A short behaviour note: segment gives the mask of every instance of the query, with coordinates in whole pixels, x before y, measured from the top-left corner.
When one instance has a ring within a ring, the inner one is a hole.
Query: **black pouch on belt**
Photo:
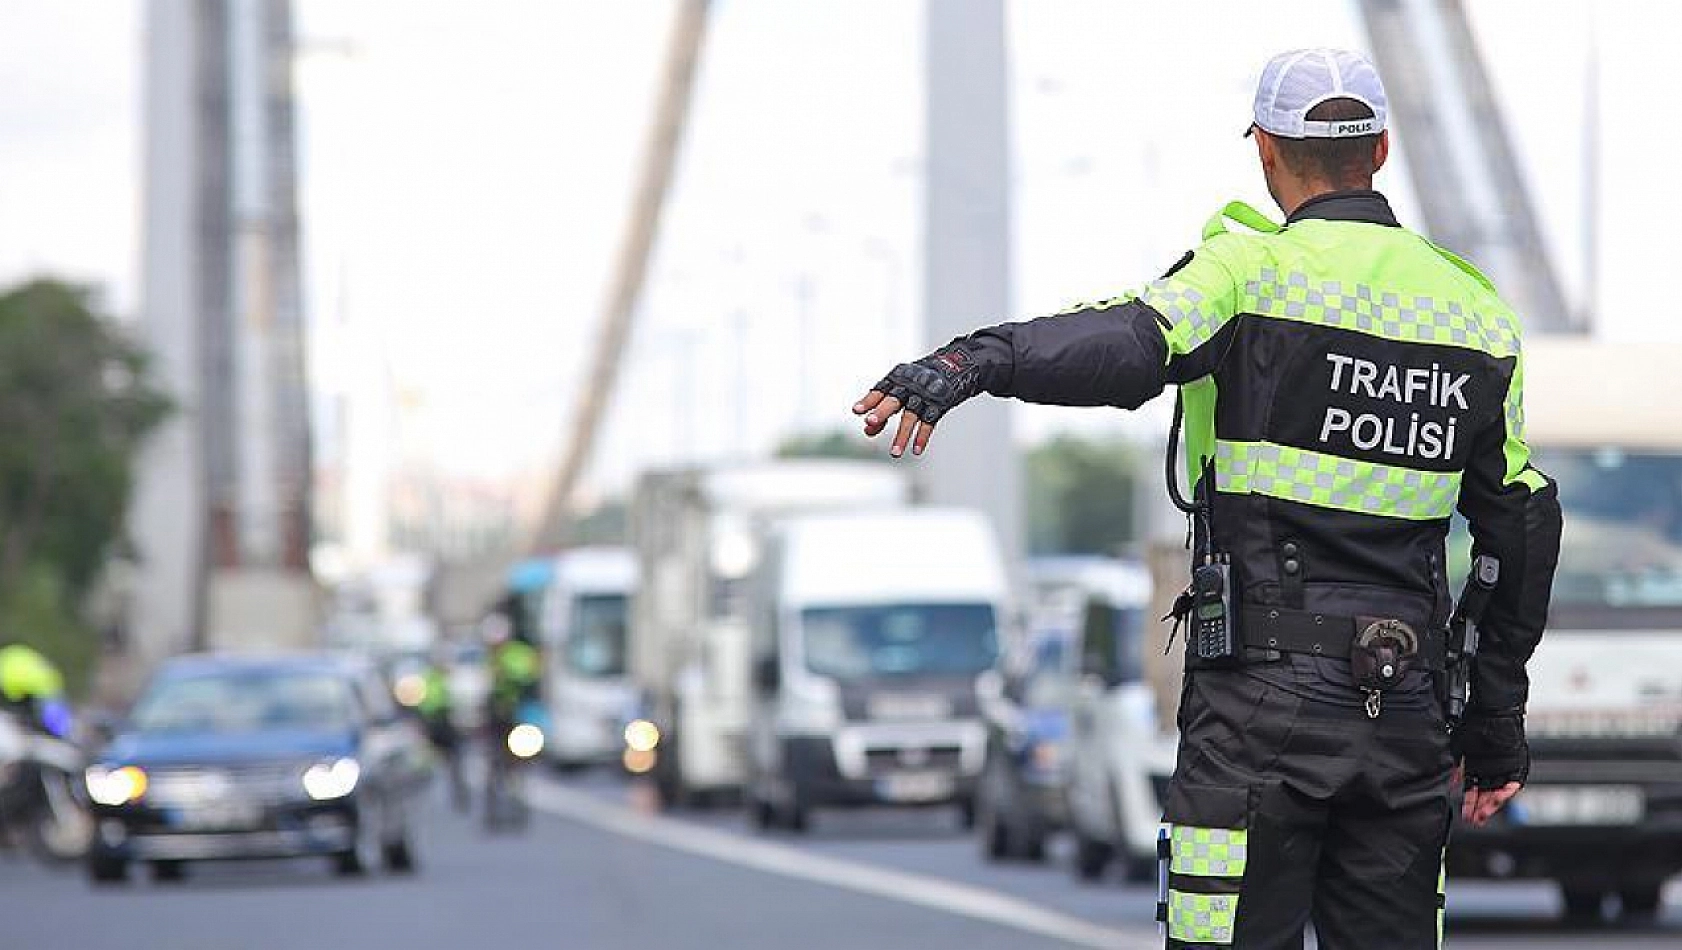
[[[1388,618],[1356,617],[1356,640],[1351,644],[1350,659],[1352,677],[1359,688],[1372,692],[1382,692],[1398,685],[1419,654],[1419,637],[1409,625],[1399,620]]]

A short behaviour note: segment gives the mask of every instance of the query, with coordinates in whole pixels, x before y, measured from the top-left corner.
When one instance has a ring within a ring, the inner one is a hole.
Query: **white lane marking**
[[[1054,911],[990,890],[956,883],[925,875],[871,866],[858,862],[809,853],[787,845],[756,839],[659,816],[644,814],[596,799],[584,793],[545,783],[529,782],[525,790],[528,802],[536,809],[642,841],[770,873],[816,882],[1001,925],[1097,950],[1142,950],[1159,946],[1160,938],[1108,927]]]

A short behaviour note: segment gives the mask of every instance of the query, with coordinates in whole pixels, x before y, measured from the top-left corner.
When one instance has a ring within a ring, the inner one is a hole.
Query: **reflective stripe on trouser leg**
[[[1239,901],[1238,889],[1247,866],[1248,832],[1242,829],[1210,828],[1171,824],[1168,829],[1168,869],[1163,905],[1166,936],[1169,944],[1231,945],[1234,937]]]
[[[1437,945],[1439,949],[1443,947],[1446,911],[1446,847],[1443,852],[1442,862],[1439,867],[1439,873],[1437,885]]]

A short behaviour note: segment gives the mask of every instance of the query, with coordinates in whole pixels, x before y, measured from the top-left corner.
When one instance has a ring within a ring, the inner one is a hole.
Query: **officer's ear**
[[[1375,144],[1372,168],[1375,174],[1382,169],[1388,159],[1390,141],[1388,128],[1380,133]]]
[[[1279,154],[1276,142],[1271,135],[1257,128],[1253,131],[1251,136],[1255,143],[1261,165],[1265,174],[1271,177],[1277,172],[1279,161]]]

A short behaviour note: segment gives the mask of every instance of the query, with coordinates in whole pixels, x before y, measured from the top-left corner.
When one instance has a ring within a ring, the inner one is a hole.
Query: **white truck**
[[[977,678],[995,665],[1009,612],[1010,594],[1005,564],[990,524],[980,512],[958,509],[917,508],[875,513],[860,511],[791,517],[776,525],[754,578],[751,600],[755,698],[759,712],[752,722],[752,773],[747,802],[759,827],[804,830],[815,808],[881,804],[958,805],[968,825],[974,818],[973,795],[984,760],[986,732],[978,707]],[[924,555],[894,561],[894,552],[920,552]]]
[[[603,546],[571,549],[554,558],[552,576],[538,599],[537,633],[546,659],[541,693],[550,717],[550,734],[543,750],[548,761],[564,770],[619,761],[623,729],[631,710],[633,694],[627,665],[629,602],[637,582],[637,560],[628,548]]]
[[[1613,895],[1625,917],[1650,916],[1659,908],[1663,881],[1682,870],[1682,346],[1626,346],[1542,338],[1525,342],[1528,439],[1536,465],[1559,482],[1565,525],[1548,629],[1529,665],[1531,685],[1527,725],[1533,760],[1529,783],[1501,815],[1484,828],[1459,827],[1448,851],[1448,873],[1461,876],[1550,878],[1558,882],[1568,916],[1598,920]],[[1465,577],[1464,533],[1454,547],[1457,577]]]
[[[640,569],[640,584],[632,600],[630,668],[645,725],[627,732],[634,737],[635,771],[651,771],[665,804],[696,804],[739,793],[747,776],[746,732],[752,713],[746,582],[761,557],[761,540],[770,520],[798,512],[821,511],[867,512],[907,504],[911,488],[904,473],[882,463],[834,460],[788,460],[656,470],[639,478],[630,513],[632,543]]]
[[[1028,566],[1043,624],[1068,629],[1075,684],[1070,701],[1068,741],[1068,826],[1075,843],[1073,870],[1083,880],[1097,880],[1113,860],[1121,864],[1129,880],[1150,880],[1155,873],[1163,794],[1175,764],[1176,742],[1171,730],[1162,729],[1157,719],[1155,695],[1145,676],[1146,653],[1159,641],[1160,626],[1149,613],[1152,586],[1148,572],[1140,565],[1102,557],[1036,557]]]

